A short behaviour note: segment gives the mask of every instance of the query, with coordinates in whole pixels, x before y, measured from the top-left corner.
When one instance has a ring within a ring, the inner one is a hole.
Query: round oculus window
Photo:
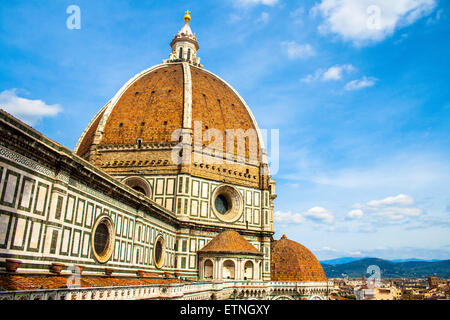
[[[214,205],[217,211],[218,212],[223,215],[224,215],[229,211],[230,207],[229,201],[225,195],[224,195],[221,194],[216,197]]]
[[[107,262],[110,258],[113,252],[115,236],[114,238],[114,228],[111,219],[107,216],[103,216],[98,219],[94,225],[92,238],[91,244],[93,251],[94,256],[98,262],[103,263]]]
[[[212,196],[212,207],[213,211],[217,217],[221,220],[225,222],[233,222],[237,220],[241,215],[243,210],[243,203],[242,196],[238,190],[231,186],[227,185],[223,185],[216,188]]]
[[[107,225],[104,223],[102,223],[98,225],[94,235],[94,246],[95,252],[99,255],[104,255],[108,245],[110,235],[109,232]]]
[[[161,236],[161,235],[157,237],[154,247],[154,251],[153,253],[155,265],[157,268],[161,268],[163,266],[165,250],[165,244],[163,236]]]

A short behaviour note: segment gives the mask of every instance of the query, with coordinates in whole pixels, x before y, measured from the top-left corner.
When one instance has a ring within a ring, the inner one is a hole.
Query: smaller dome
[[[205,246],[200,250],[196,252],[201,253],[224,253],[241,254],[260,255],[264,255],[259,251],[255,247],[236,231],[228,230],[220,233],[214,238]]]
[[[278,281],[309,282],[323,282],[327,280],[321,264],[311,251],[302,245],[294,241],[288,239],[284,234],[280,240],[272,242],[271,247],[271,281]]]

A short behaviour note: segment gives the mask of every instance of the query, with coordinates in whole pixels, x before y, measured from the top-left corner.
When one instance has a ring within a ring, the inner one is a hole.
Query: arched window
[[[126,185],[150,198],[152,194],[150,186],[147,181],[143,178],[142,177],[132,176],[134,177],[129,177],[127,178],[123,181]]]
[[[249,261],[247,261],[244,266],[244,279],[247,280],[253,280],[254,274],[254,269],[253,262]]]
[[[179,59],[182,59],[183,57],[183,48],[181,47],[179,51]]]
[[[232,280],[230,279],[235,279],[235,264],[232,260],[228,260],[223,263],[223,267],[222,272],[224,281],[226,279]]]
[[[213,262],[209,259],[205,261],[204,266],[204,279],[212,279],[213,277]]]
[[[137,185],[136,185],[132,187],[133,189],[145,195],[146,195],[146,191],[144,190],[145,189]]]
[[[191,57],[191,50],[189,47],[187,54],[187,60],[189,61]]]

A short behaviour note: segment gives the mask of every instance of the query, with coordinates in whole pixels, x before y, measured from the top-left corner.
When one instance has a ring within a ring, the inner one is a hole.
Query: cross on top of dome
[[[184,17],[186,23],[189,23],[191,19],[190,13],[192,13],[188,10],[184,13],[186,13]]]

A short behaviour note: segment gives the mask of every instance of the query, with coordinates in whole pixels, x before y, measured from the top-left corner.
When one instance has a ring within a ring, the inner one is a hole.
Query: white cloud
[[[322,251],[327,251],[336,252],[339,250],[326,246],[325,246],[321,248],[312,249],[315,251],[321,252]]]
[[[354,226],[358,232],[371,233],[375,232],[375,228],[386,225],[398,224],[401,219],[401,223],[410,222],[418,222],[419,219],[411,220],[411,218],[423,217],[423,210],[415,205],[414,199],[410,196],[402,194],[396,196],[392,196],[379,200],[372,200],[363,205],[364,204],[357,203],[352,205],[350,210],[340,222],[348,221],[352,220],[356,222],[363,222]]]
[[[274,220],[275,222],[286,223],[292,223],[299,224],[304,222],[305,220],[305,218],[300,214],[299,213],[293,214],[289,211],[290,212],[284,212],[278,211],[274,213]]]
[[[290,59],[295,59],[299,58],[302,59],[307,58],[313,56],[315,56],[315,51],[311,45],[307,44],[298,44],[297,42],[293,41],[285,41],[281,43],[283,49],[289,58]]]
[[[51,117],[55,116],[63,110],[58,104],[52,105],[48,105],[44,102],[40,100],[32,100],[24,98],[17,96],[17,92],[16,88],[11,90],[6,90],[0,93],[0,108],[1,108],[31,125],[35,123],[44,117]]]
[[[364,214],[363,210],[359,209],[355,209],[350,211],[349,211],[346,216],[349,219],[358,219],[364,216]]]
[[[417,217],[421,215],[423,211],[419,208],[415,208],[393,207],[385,207],[387,208],[376,209],[375,215],[378,217],[385,219],[385,218],[391,220],[402,220],[409,217]]]
[[[323,75],[323,80],[338,80],[342,78],[342,75],[344,71],[346,72],[350,72],[356,69],[350,64],[345,64],[347,65],[337,65],[329,68]]]
[[[427,23],[428,24],[434,24],[438,22],[439,22],[443,15],[443,9],[439,9],[434,16],[435,17],[432,17],[428,18]]]
[[[441,188],[448,186],[448,181],[450,181],[450,165],[447,160],[438,155],[432,154],[433,155],[416,154],[408,152],[403,154],[394,155],[389,158],[384,158],[369,166],[357,166],[330,170],[321,168],[321,162],[315,158],[306,160],[307,165],[302,166],[296,173],[281,176],[281,178],[298,181],[305,180],[322,186],[342,188],[351,190],[366,189],[379,189],[383,190],[388,186],[393,189],[403,190],[411,186],[420,186],[428,189],[438,186]],[[351,209],[363,209],[359,204],[354,204]],[[302,156],[307,157],[306,153]]]
[[[375,233],[377,230],[374,225],[369,224],[365,224],[358,227],[357,232],[362,233]],[[376,226],[379,227],[378,223]]]
[[[260,16],[256,21],[258,23],[267,23],[269,21],[270,17],[270,15],[266,12],[262,12]]]
[[[324,246],[320,248],[312,248],[312,252],[317,253],[317,258],[320,260],[324,260],[337,258],[348,257],[353,257],[358,258],[362,256],[362,252],[359,250],[346,250],[338,249],[327,246]]]
[[[276,222],[290,224],[299,224],[303,223],[308,220],[318,223],[324,223],[329,224],[334,221],[334,215],[329,211],[321,207],[316,206],[310,209],[305,212],[300,213],[284,212],[278,211],[274,213],[274,221]]]
[[[388,205],[410,205],[414,204],[414,200],[411,196],[403,194],[398,194],[400,195],[387,197],[381,200],[374,200],[367,202],[367,205],[374,207],[378,207]]]
[[[303,214],[304,217],[313,221],[323,223],[332,223],[334,219],[334,215],[329,211],[321,207],[313,207]]]
[[[417,217],[423,214],[423,210],[414,206],[415,201],[410,195],[400,194],[396,196],[390,196],[380,200],[372,200],[367,202],[366,210],[371,212],[372,215],[383,219],[396,220],[402,220],[409,217]]]
[[[234,0],[235,5],[240,6],[249,6],[262,4],[263,5],[272,6],[276,4],[280,0]]]
[[[303,20],[302,18],[304,14],[305,11],[303,7],[300,7],[295,10],[291,12],[290,11],[290,16],[292,20],[295,24],[303,24]]]
[[[319,31],[324,34],[335,34],[341,37],[345,41],[350,41],[359,46],[381,41],[394,33],[396,29],[412,24],[419,19],[430,14],[436,8],[436,0],[328,0],[323,0],[311,9],[311,13],[315,16],[319,15],[325,19],[319,27]]]
[[[239,15],[234,13],[231,13],[229,16],[228,22],[231,23],[236,23],[242,21],[243,17]]]
[[[311,82],[319,80],[323,75],[324,71],[323,69],[317,69],[314,74],[313,74],[308,75],[300,80],[303,82],[309,83]]]
[[[368,77],[364,76],[363,78],[358,80],[354,80],[349,82],[345,85],[345,90],[350,91],[359,90],[363,88],[368,87],[374,86],[378,79],[373,77]]]
[[[363,205],[359,203],[353,203],[355,204],[351,205],[351,208],[354,209],[362,209],[363,207]]]
[[[322,69],[319,69],[315,71],[315,73],[307,76],[302,79],[303,82],[310,82],[318,80],[325,81],[338,80],[342,79],[344,73],[349,73],[356,70],[356,69],[353,65],[349,64],[344,64],[346,65],[335,65],[326,70]]]

